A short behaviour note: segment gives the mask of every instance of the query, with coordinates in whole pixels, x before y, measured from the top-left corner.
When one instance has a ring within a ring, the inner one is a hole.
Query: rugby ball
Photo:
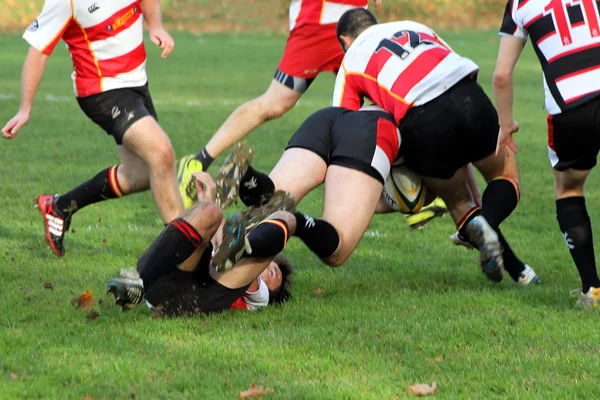
[[[385,200],[391,208],[404,214],[410,214],[419,212],[424,202],[426,195],[426,189],[422,177],[403,165],[393,165],[384,186],[383,192],[383,196]]]

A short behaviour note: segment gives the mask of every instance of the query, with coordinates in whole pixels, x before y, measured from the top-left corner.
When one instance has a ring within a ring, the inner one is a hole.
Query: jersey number
[[[545,11],[554,15],[557,33],[560,35],[563,47],[572,43],[572,38],[566,10],[566,3],[563,3],[563,0],[551,0],[545,8]],[[600,36],[600,25],[598,13],[595,6],[596,0],[571,0],[571,4],[575,4],[580,3],[583,11],[585,21],[589,29],[591,37],[594,38]]]
[[[433,45],[437,43],[427,40],[423,40],[420,34],[413,31],[404,30],[395,33],[391,39],[385,39],[381,41],[375,51],[377,54],[382,47],[391,53],[403,59],[409,56],[411,52],[419,46],[424,45]],[[405,47],[409,44],[409,48]]]

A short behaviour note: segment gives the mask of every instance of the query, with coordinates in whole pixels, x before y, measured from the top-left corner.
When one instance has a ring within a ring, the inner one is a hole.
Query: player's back
[[[399,21],[372,26],[359,35],[349,48],[345,56],[340,74],[345,74],[344,82],[338,79],[333,104],[356,110],[360,105],[350,98],[351,93],[356,93],[361,97],[367,97],[393,115],[398,123],[410,107],[424,104],[440,95],[466,76],[478,70],[478,66],[472,61],[457,54],[429,27],[413,21]]]
[[[368,0],[292,0],[289,13],[290,19],[290,30],[296,29],[305,25],[323,25],[336,24],[342,15],[347,11],[354,8],[367,8],[368,4]]]
[[[598,3],[594,0],[513,0],[508,2],[500,34],[525,40],[529,35],[544,72],[544,82],[546,93],[546,108],[550,114],[555,114],[586,102],[600,94],[600,19]]]

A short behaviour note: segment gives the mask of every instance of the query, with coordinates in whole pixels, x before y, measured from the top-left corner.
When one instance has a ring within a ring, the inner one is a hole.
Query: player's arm
[[[8,139],[12,139],[17,135],[19,130],[28,122],[37,90],[42,78],[48,56],[33,47],[30,47],[23,67],[21,82],[21,96],[20,105],[17,114],[3,127],[2,132],[3,136]]]
[[[338,73],[335,84],[332,105],[336,107],[341,107],[356,111],[360,108],[363,102],[363,98],[352,85],[351,79],[348,79],[348,75],[343,62]]]
[[[160,0],[141,0],[142,11],[149,28],[149,34],[152,42],[163,50],[161,56],[162,58],[166,58],[174,48],[174,43],[173,39],[165,30],[162,24],[162,17]]]
[[[22,37],[30,44],[30,47],[22,70],[21,97],[20,106],[17,113],[2,129],[2,133],[5,138],[12,139],[16,136],[20,128],[28,122],[36,93],[43,75],[47,60],[62,37],[65,31],[71,22],[73,13],[70,0],[46,0],[39,16],[29,27]]]
[[[513,77],[515,67],[526,42],[528,34],[523,25],[519,23],[518,8],[518,1],[508,0],[500,30],[501,40],[493,82],[494,94],[499,120],[500,128],[496,153],[497,155],[501,148],[507,147],[516,152],[517,148],[511,135],[518,131],[519,127],[515,120],[513,115],[514,87]]]

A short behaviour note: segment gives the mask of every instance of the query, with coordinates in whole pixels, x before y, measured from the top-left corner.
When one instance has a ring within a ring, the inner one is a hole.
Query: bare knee
[[[216,203],[203,201],[196,204],[183,214],[182,218],[196,229],[202,236],[204,240],[209,240],[219,228],[223,218],[223,214],[221,208]]]
[[[173,148],[169,142],[163,142],[157,146],[152,157],[153,161],[153,167],[160,167],[166,170],[170,170],[174,168],[175,162],[175,156]]]
[[[329,266],[334,267],[340,267],[346,262],[350,255],[348,252],[336,251],[333,255],[327,258],[322,260],[323,262]]]
[[[281,220],[285,222],[287,226],[289,231],[289,235],[291,235],[295,232],[296,226],[296,217],[291,213],[287,211],[276,211],[276,212],[272,214],[267,218],[270,219],[277,219]]]
[[[292,98],[284,96],[273,96],[268,94],[268,93],[254,100],[255,105],[258,109],[258,113],[263,121],[266,121],[278,118],[282,116],[290,110],[297,102],[297,98]]]

